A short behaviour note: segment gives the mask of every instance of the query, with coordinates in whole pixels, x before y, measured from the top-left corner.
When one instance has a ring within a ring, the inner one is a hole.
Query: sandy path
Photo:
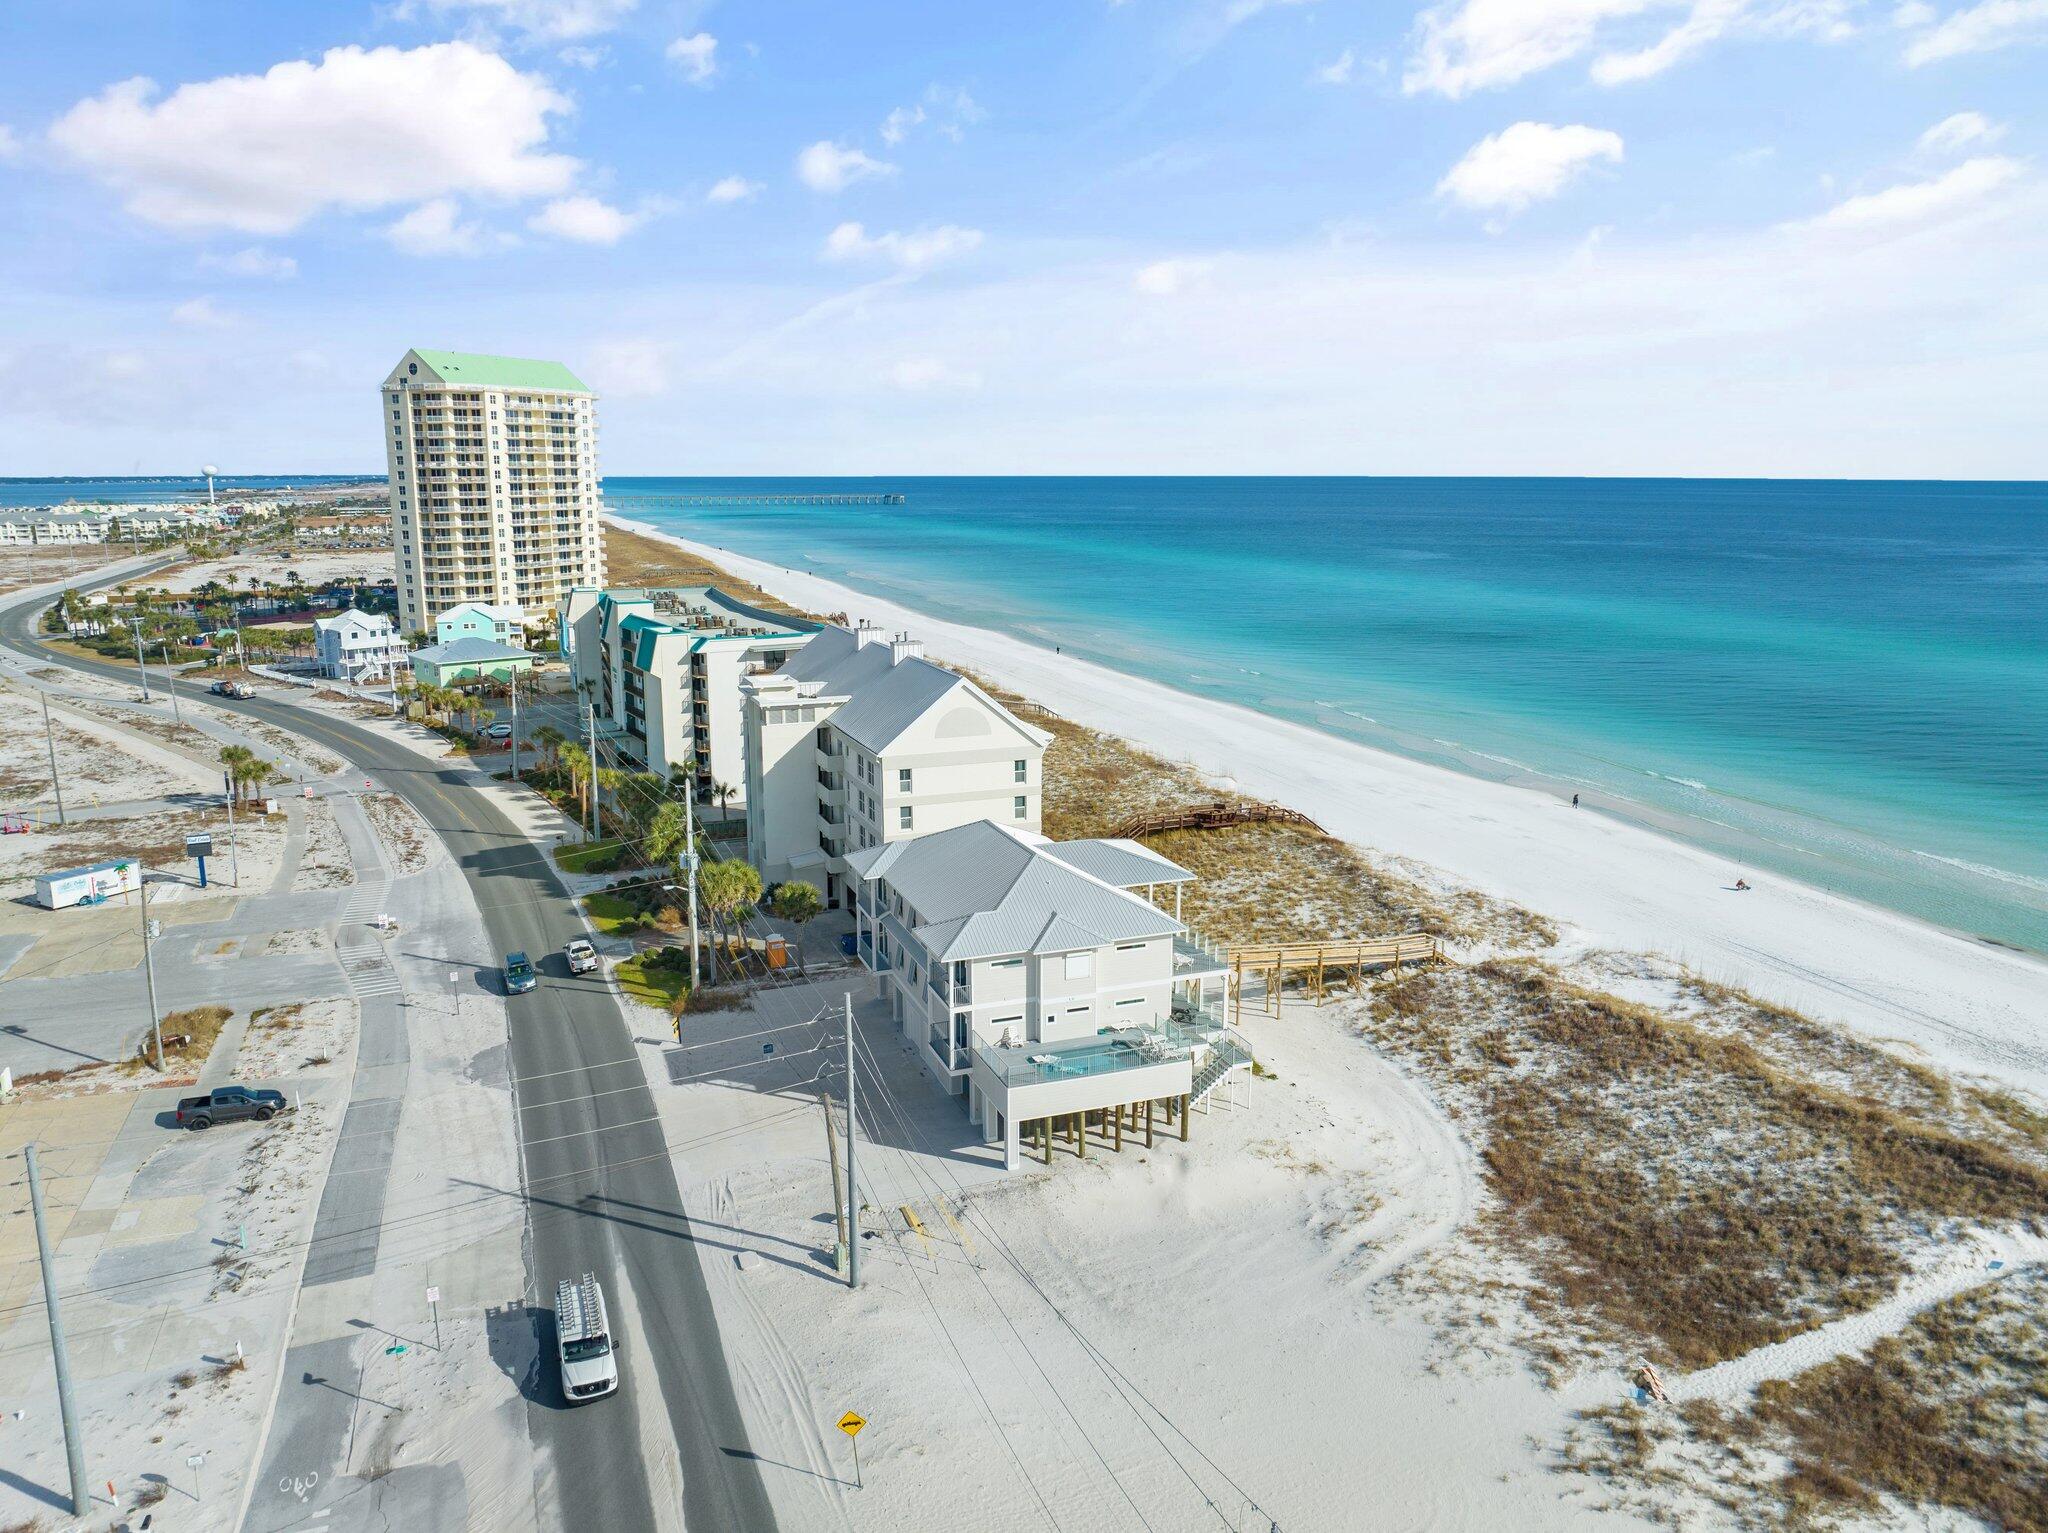
[[[1593,945],[1667,954],[1708,977],[1883,1038],[1906,1041],[1953,1069],[1992,1075],[2048,1098],[2048,1042],[2039,1025],[2048,964],[1774,875],[1747,869],[1644,828],[1580,809],[1529,788],[1487,782],[1050,652],[1005,635],[939,620],[815,577],[615,518],[618,525],[678,544],[811,611],[842,611],[924,636],[933,655],[975,669],[1083,723],[1234,780],[1244,791],[1299,807],[1346,840],[1427,863],[1472,887],[1579,926],[1570,936]],[[1727,892],[1738,871],[1756,887],[1746,895]]]

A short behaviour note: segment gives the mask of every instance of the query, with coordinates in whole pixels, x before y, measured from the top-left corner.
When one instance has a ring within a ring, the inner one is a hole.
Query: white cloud
[[[473,12],[481,18],[501,24],[532,40],[565,41],[586,37],[612,29],[635,8],[638,0],[408,0],[399,7],[399,15],[409,14],[421,3],[432,13]]]
[[[729,204],[752,199],[761,189],[761,184],[739,175],[730,175],[720,179],[707,191],[705,201],[714,204]]]
[[[124,195],[129,211],[150,222],[171,227],[226,227],[269,236],[289,232],[325,209],[374,209],[463,193],[512,200],[565,190],[580,167],[572,157],[544,152],[550,117],[568,111],[570,103],[538,76],[520,73],[498,56],[462,41],[412,49],[343,47],[330,50],[317,62],[280,63],[262,75],[228,76],[182,87],[159,100],[155,83],[140,77],[117,84],[71,108],[49,131],[54,145]]]
[[[202,252],[198,264],[205,269],[220,271],[235,276],[280,281],[294,277],[299,269],[296,260],[288,255],[273,253],[258,247],[251,247],[226,255]]]
[[[925,120],[925,109],[921,106],[893,108],[881,125],[879,133],[884,142],[892,146],[902,143],[911,129]]]
[[[394,247],[407,254],[422,257],[449,255],[472,256],[481,254],[497,241],[475,222],[462,220],[457,203],[453,199],[443,198],[423,203],[381,230],[382,234]]]
[[[896,174],[897,166],[877,160],[857,148],[843,146],[822,139],[801,151],[796,162],[798,177],[810,188],[818,192],[835,193],[860,180]]]
[[[1558,126],[1524,120],[1481,140],[1441,179],[1437,191],[1469,208],[1512,216],[1534,203],[1554,197],[1588,168],[1599,162],[1619,163],[1625,150],[1619,134],[1582,125]]]
[[[669,44],[665,51],[667,59],[681,68],[691,84],[708,85],[719,71],[715,55],[717,40],[713,35],[701,31],[689,37],[678,37]]]
[[[1343,85],[1349,83],[1354,74],[1357,59],[1353,50],[1347,46],[1334,61],[1313,71],[1311,78],[1313,82],[1330,85]]]
[[[919,356],[900,359],[887,368],[883,375],[884,381],[903,391],[917,393],[939,390],[972,390],[981,387],[981,374],[972,370],[957,368],[938,357]]]
[[[966,89],[934,83],[927,88],[918,102],[892,109],[877,130],[884,143],[893,147],[905,141],[917,127],[929,124],[934,131],[956,142],[963,138],[966,127],[985,119],[986,113]]]
[[[1917,66],[1967,54],[1996,50],[2007,46],[2048,39],[2048,0],[1982,0],[1977,4],[1952,13],[1908,45],[1904,57],[1908,65]]]
[[[670,359],[665,343],[645,338],[631,338],[598,343],[584,350],[582,369],[599,391],[610,398],[653,397],[667,392],[670,381]]]
[[[1890,19],[1892,25],[1902,29],[1918,27],[1933,21],[1938,14],[1933,7],[1922,0],[1903,0],[1893,10]]]
[[[1973,144],[1989,145],[2004,137],[2005,127],[1992,122],[1980,112],[1964,111],[1952,115],[1931,127],[1919,137],[1917,148],[1927,154],[1953,154]]]
[[[586,194],[551,201],[527,221],[527,227],[535,232],[574,242],[609,246],[615,244],[646,220],[646,211],[629,213]]]
[[[1997,192],[2018,180],[2026,169],[2021,161],[2007,156],[1981,156],[1967,160],[1934,179],[1899,184],[1877,192],[1855,196],[1794,227],[1826,233],[1843,232],[1890,235],[1941,223],[1978,210]]]
[[[919,270],[976,250],[984,240],[982,231],[949,225],[906,233],[891,231],[870,237],[859,222],[844,222],[831,231],[821,253],[829,261],[885,259],[906,270]]]
[[[1679,13],[1657,38],[1646,44],[1607,50],[1594,60],[1590,73],[1598,84],[1617,85],[1655,76],[1728,34],[1779,36],[1810,34],[1836,41],[1853,33],[1848,17],[1861,0],[1441,0],[1418,18],[1402,85],[1408,93],[1435,92],[1455,99],[1477,90],[1501,87],[1595,50],[1614,27],[1629,28],[1645,18]]]
[[[0,162],[9,162],[19,159],[22,152],[19,139],[9,125],[0,124]]]
[[[195,328],[223,328],[233,324],[236,318],[219,308],[211,297],[202,295],[179,304],[172,309],[170,317],[174,323]]]
[[[1133,285],[1137,291],[1152,296],[1169,296],[1177,293],[1208,270],[1208,262],[1184,258],[1169,258],[1143,266],[1133,277]]]
[[[561,48],[556,56],[565,64],[580,69],[593,70],[607,63],[611,57],[610,47],[603,45],[573,45]]]

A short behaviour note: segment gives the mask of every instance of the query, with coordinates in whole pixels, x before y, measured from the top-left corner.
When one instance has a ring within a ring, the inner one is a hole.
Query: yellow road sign
[[[839,1420],[837,1424],[839,1429],[850,1437],[855,1437],[866,1425],[866,1419],[852,1411],[848,1411]]]

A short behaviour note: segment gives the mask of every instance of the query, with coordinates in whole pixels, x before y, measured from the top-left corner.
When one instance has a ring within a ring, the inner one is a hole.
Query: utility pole
[[[136,651],[143,693],[144,702],[150,701],[149,685],[144,657],[141,628],[143,622],[138,614],[130,619],[135,639]]]
[[[54,1277],[53,1255],[48,1241],[36,1146],[30,1141],[24,1149],[51,1341],[60,1414],[65,1438],[71,1486],[73,1516],[85,1517],[90,1509],[90,1489],[86,1475],[83,1442],[78,1423]]]
[[[182,722],[181,711],[175,686],[176,674],[168,653],[168,640],[160,640],[160,647],[166,670],[166,684],[172,698],[174,713],[174,722],[181,726]]]
[[[512,728],[510,739],[511,759],[511,781],[516,785],[519,781],[518,758],[519,736],[519,721],[518,702],[519,698],[518,675],[515,669],[509,678],[511,696]]]
[[[224,776],[227,786],[226,797],[227,801],[230,837],[231,867],[231,878],[234,887],[239,888],[239,871],[238,848],[235,826],[235,802],[238,794],[231,775],[224,772]]]
[[[589,804],[589,823],[586,829],[590,839],[595,840],[597,836],[598,810],[598,787],[597,774],[598,764],[596,740],[594,699],[586,697],[585,704],[586,708],[590,787]]]
[[[858,1220],[859,1200],[855,1169],[856,1081],[854,1071],[854,1021],[849,990],[844,995],[844,1013],[846,1033],[847,1101],[846,1148],[848,1227],[848,1267],[850,1288],[857,1289],[859,1285],[859,1246],[860,1236]]]
[[[60,827],[66,823],[61,791],[61,785],[54,748],[54,741],[47,692],[40,693],[46,729],[46,744],[48,748],[53,789]]]
[[[697,868],[698,856],[694,819],[694,771],[685,783],[686,837],[685,873],[690,937],[690,982],[692,993],[698,988],[700,974]]]
[[[138,891],[140,896],[145,975],[149,1008],[151,1017],[157,1069],[162,1072],[164,1068],[163,1046],[157,1000],[154,984],[151,924],[147,912],[147,868],[138,858]]]

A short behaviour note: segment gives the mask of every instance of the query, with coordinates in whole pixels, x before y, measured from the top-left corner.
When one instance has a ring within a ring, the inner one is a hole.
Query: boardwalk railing
[[[1318,823],[1301,812],[1284,806],[1247,801],[1242,803],[1215,803],[1132,817],[1117,827],[1112,834],[1119,838],[1134,838],[1181,829],[1212,829],[1251,823],[1276,823],[1297,825],[1321,834],[1326,834]]]
[[[1228,949],[1234,1020],[1241,1018],[1246,980],[1256,980],[1262,985],[1262,1012],[1278,1016],[1281,992],[1290,976],[1298,977],[1304,988],[1319,1004],[1327,994],[1330,978],[1347,974],[1356,979],[1371,971],[1397,968],[1405,964],[1440,965],[1448,962],[1439,939],[1430,933],[1416,932],[1390,937],[1239,945]]]

